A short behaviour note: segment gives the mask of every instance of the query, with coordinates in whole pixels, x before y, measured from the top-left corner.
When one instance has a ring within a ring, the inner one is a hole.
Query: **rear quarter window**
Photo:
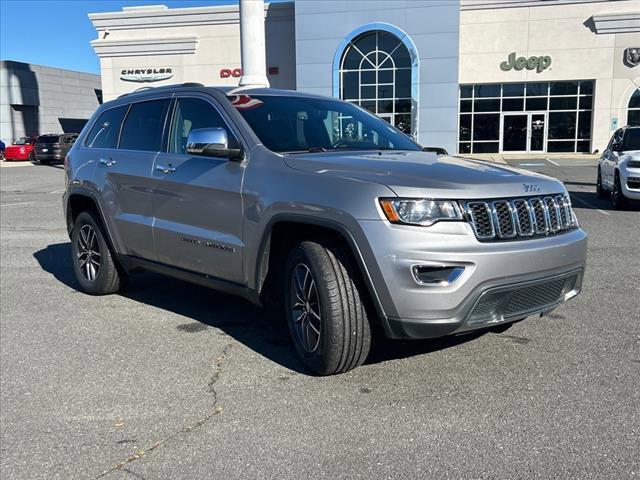
[[[105,111],[100,115],[92,127],[85,141],[84,146],[91,148],[117,148],[118,138],[121,125],[128,108],[128,104],[123,106],[115,107]]]

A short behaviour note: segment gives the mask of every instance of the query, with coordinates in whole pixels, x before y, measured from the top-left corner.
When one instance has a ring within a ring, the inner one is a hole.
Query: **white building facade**
[[[265,4],[266,65],[270,87],[301,90],[340,98],[359,104],[417,139],[424,145],[446,147],[450,152],[471,153],[570,153],[602,150],[615,127],[640,121],[640,0],[603,1],[599,0],[390,0],[386,2],[359,0],[298,0],[294,2]],[[171,9],[161,6],[131,7],[118,12],[90,14],[99,37],[91,43],[100,58],[103,94],[106,101],[141,87],[194,81],[207,85],[237,85],[241,75],[238,5]]]

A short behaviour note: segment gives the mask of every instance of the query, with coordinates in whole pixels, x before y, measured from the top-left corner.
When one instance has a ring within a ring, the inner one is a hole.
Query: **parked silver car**
[[[613,135],[607,147],[603,152],[599,160],[597,175],[596,190],[598,198],[605,198],[610,196],[613,207],[617,209],[626,207],[629,200],[640,200],[640,126],[629,126],[618,129]]]
[[[580,292],[586,257],[586,235],[579,227],[566,190],[558,180],[505,166],[425,152],[410,138],[365,110],[337,99],[274,89],[235,90],[187,85],[131,93],[101,106],[80,135],[66,161],[67,188],[64,202],[77,282],[89,294],[110,294],[122,289],[130,272],[141,267],[238,294],[260,305],[271,298],[283,307],[295,348],[308,368],[316,374],[339,374],[364,363],[369,351],[373,323],[393,338],[429,338],[500,325],[548,312]]]

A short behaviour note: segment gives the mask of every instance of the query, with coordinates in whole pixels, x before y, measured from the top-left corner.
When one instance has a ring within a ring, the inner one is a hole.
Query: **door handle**
[[[99,163],[108,167],[109,167],[116,163],[116,161],[111,159],[101,158],[99,159]]]
[[[163,165],[157,165],[155,168],[156,170],[161,171],[161,172],[166,174],[170,173],[175,172],[176,168],[170,165],[165,166]]]

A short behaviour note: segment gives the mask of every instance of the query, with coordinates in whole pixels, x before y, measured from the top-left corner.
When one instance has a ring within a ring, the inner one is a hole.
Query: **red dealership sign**
[[[238,78],[242,76],[242,68],[224,68],[219,71],[220,78],[227,78],[231,77]],[[268,67],[268,75],[279,75],[279,67]]]

